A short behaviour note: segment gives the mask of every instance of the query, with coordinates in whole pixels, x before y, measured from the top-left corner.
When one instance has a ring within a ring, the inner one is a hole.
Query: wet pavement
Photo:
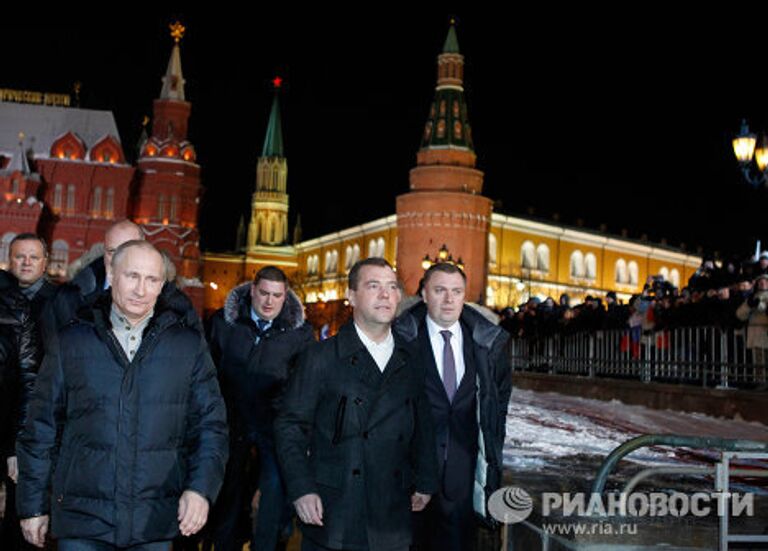
[[[609,519],[541,517],[541,492],[588,492],[602,462],[611,451],[629,439],[644,434],[671,434],[753,440],[768,442],[768,427],[758,423],[714,418],[699,414],[655,410],[639,406],[516,389],[510,402],[504,456],[506,484],[523,488],[533,499],[535,509],[528,522],[539,527],[546,523],[588,524],[585,535],[566,534],[563,539],[581,549],[621,549],[662,547],[666,549],[717,549],[718,516],[636,518],[621,517]],[[607,490],[616,491],[641,470],[652,467],[698,467],[714,465],[720,458],[719,451],[654,446],[635,451],[622,460],[608,480]],[[762,534],[768,525],[768,479],[733,477],[731,481],[733,491],[754,494],[754,517],[733,519],[733,532]],[[658,476],[647,479],[635,492],[711,492],[715,488],[712,476],[676,475]],[[518,525],[513,525],[513,539],[518,543],[510,549],[541,549],[541,537]],[[768,469],[768,461],[740,460],[735,463],[737,468]],[[629,521],[635,525],[635,534],[614,534]],[[550,549],[567,548],[550,541]]]

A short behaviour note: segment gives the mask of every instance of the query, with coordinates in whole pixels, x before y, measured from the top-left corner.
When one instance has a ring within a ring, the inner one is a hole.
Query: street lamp
[[[460,257],[455,261],[446,244],[443,244],[434,259],[430,258],[428,252],[422,260],[421,265],[425,271],[435,264],[446,263],[454,265],[463,271],[464,269],[464,265],[463,261]]]
[[[747,182],[756,188],[762,184],[768,185],[768,173],[765,171],[768,166],[768,138],[763,134],[760,139],[759,144],[756,135],[750,132],[746,120],[743,119],[740,132],[732,141],[734,153],[738,161],[744,177]],[[752,161],[754,160],[758,170],[756,172]]]

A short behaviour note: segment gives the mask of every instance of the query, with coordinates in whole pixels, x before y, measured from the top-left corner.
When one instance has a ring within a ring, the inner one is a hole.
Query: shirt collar
[[[269,328],[275,320],[263,320],[256,312],[252,305],[250,308],[250,316],[253,321],[258,325],[258,321],[261,320],[265,322],[267,323],[264,327],[265,330]]]
[[[382,342],[378,343],[369,338],[358,326],[356,323],[353,323],[358,336],[362,342],[367,348],[372,347],[383,347],[394,346],[394,340],[391,328],[389,329],[386,338]]]
[[[443,328],[436,323],[427,315],[426,318],[427,328],[429,333],[430,339],[440,336],[442,338],[440,332],[446,330],[450,331],[455,339],[460,338],[461,334],[461,328],[459,320],[447,328]]]
[[[131,331],[142,331],[148,324],[154,314],[154,310],[152,310],[141,320],[135,324],[131,324],[129,320],[122,314],[114,303],[112,303],[110,313],[110,320],[113,327],[123,327],[130,328]]]

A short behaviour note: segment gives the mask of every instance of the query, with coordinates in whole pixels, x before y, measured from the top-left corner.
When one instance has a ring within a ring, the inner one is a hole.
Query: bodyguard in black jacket
[[[278,469],[274,441],[273,425],[289,372],[295,367],[298,356],[314,340],[312,327],[305,322],[303,305],[289,287],[287,278],[281,270],[272,265],[260,269],[254,280],[233,289],[229,294],[224,308],[216,312],[211,320],[209,342],[227,408],[230,431],[230,458],[224,484],[212,518],[213,541],[218,551],[240,550],[244,546],[237,529],[244,511],[249,511],[253,492],[247,482],[252,446],[258,450],[260,500],[251,542],[251,549],[274,551],[283,524],[287,518],[284,485]]]
[[[437,487],[434,439],[428,406],[424,392],[424,374],[414,357],[412,348],[389,330],[401,295],[395,275],[388,263],[381,258],[370,258],[357,263],[349,273],[349,295],[354,321],[342,327],[338,335],[313,346],[302,355],[298,368],[290,380],[283,405],[275,425],[278,455],[287,485],[288,495],[295,505],[302,524],[305,549],[406,550],[411,542],[411,510],[422,510]]]
[[[28,420],[17,443],[20,471],[17,505],[25,536],[32,544],[43,545],[50,515],[53,535],[59,538],[60,549],[65,549],[69,540],[101,542],[121,547],[171,540],[177,533],[192,534],[204,525],[209,504],[214,501],[222,481],[227,454],[227,435],[225,410],[206,343],[186,321],[185,312],[158,298],[165,278],[163,258],[150,243],[130,240],[118,249],[113,260],[112,291],[61,332],[58,348],[47,351],[33,395]]]

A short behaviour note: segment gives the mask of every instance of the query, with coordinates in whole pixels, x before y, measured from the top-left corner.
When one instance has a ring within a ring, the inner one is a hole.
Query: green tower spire
[[[279,91],[282,81],[281,77],[276,77],[273,81],[275,92],[263,147],[262,153],[261,157],[283,157],[283,147],[282,128],[280,114],[279,95]]]

